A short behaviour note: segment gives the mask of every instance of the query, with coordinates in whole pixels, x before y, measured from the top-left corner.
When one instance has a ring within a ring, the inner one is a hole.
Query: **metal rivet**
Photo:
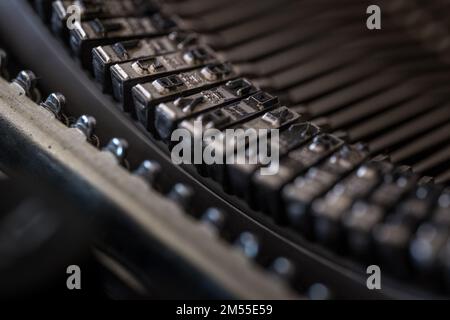
[[[284,257],[279,257],[274,260],[269,268],[270,270],[279,276],[285,279],[292,279],[294,276],[295,270],[294,266],[290,260]]]
[[[331,299],[331,292],[328,287],[320,283],[316,283],[316,284],[311,285],[307,292],[308,296],[311,300],[327,300]]]
[[[209,226],[211,226],[220,231],[223,227],[225,223],[225,216],[222,211],[216,208],[209,208],[203,215],[201,218],[201,222]]]
[[[65,107],[66,103],[66,98],[60,93],[51,93],[47,98],[45,102],[41,103],[41,106],[53,113],[57,118],[59,118],[64,107]]]
[[[252,259],[256,258],[259,253],[259,246],[260,248],[259,242],[255,235],[249,232],[244,232],[239,235],[239,236],[235,243],[236,246],[240,249],[241,249],[245,256]]]
[[[86,136],[86,139],[90,139],[92,136],[95,129],[96,124],[96,120],[94,117],[86,115],[82,115],[72,126],[72,128],[76,128]]]
[[[174,185],[172,189],[167,196],[168,196],[168,198],[175,202],[179,205],[186,210],[189,209],[194,192],[191,188],[181,183],[177,183],[179,184]]]
[[[134,174],[144,179],[149,185],[153,187],[156,183],[156,181],[158,177],[161,172],[161,167],[159,163],[155,161],[145,160],[134,172]]]
[[[16,78],[11,83],[15,84],[21,88],[22,88],[26,96],[33,100],[37,100],[36,89],[37,82],[37,78],[35,74],[31,71],[27,70],[23,70],[25,71],[20,71]]]
[[[123,163],[126,157],[128,148],[128,143],[126,140],[117,138],[113,138],[107,145],[103,150],[111,153],[117,159],[119,163]]]

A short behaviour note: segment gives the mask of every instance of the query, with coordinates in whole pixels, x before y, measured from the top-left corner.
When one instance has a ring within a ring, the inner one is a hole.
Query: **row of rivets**
[[[237,249],[249,259],[254,261],[260,255],[261,249],[261,245],[257,236],[253,232],[244,231],[238,235],[233,244]],[[296,279],[295,279],[297,271],[292,260],[281,256],[274,259],[267,268],[271,273],[292,284]],[[225,225],[225,215],[219,208],[208,208],[200,218],[200,222],[202,223],[219,235],[222,233]],[[331,290],[325,285],[321,283],[313,283],[304,289],[305,294],[309,299],[316,300],[327,300],[333,297],[332,296]]]

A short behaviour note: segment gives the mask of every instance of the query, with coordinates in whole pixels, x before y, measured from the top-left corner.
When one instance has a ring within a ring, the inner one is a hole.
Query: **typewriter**
[[[122,299],[258,299],[264,300],[329,299],[448,299],[450,292],[450,31],[448,0],[339,0],[139,0],[1,0],[0,7],[0,161],[2,197],[0,201],[0,296],[9,298],[43,294],[59,296]],[[189,147],[181,153],[189,159],[213,146],[216,163],[175,161],[172,156],[178,147],[173,138],[177,132],[190,132]],[[195,143],[209,129],[222,138],[231,130],[257,130],[257,137],[241,140],[242,151],[215,138]],[[266,148],[271,150],[268,161],[245,161],[252,157],[259,159]],[[82,291],[75,275],[81,270]],[[378,18],[378,25],[370,28],[371,19]]]

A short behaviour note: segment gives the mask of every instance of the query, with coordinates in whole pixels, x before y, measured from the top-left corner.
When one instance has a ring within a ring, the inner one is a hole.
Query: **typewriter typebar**
[[[136,115],[140,122],[150,131],[155,131],[154,125],[155,119],[155,110],[158,104],[175,99],[180,96],[189,95],[214,86],[235,78],[236,75],[229,65],[220,63],[218,64],[210,64],[204,67],[191,71],[159,78],[150,82],[146,82],[139,84],[132,88],[132,93]]]
[[[225,140],[225,144],[214,144],[213,148],[219,153],[224,155],[224,159],[223,163],[227,164],[231,162],[227,157],[235,158],[235,153],[239,147],[239,144],[253,146],[258,145],[260,139],[260,135],[270,134],[271,130],[279,130],[301,118],[301,115],[285,107],[277,108],[266,112],[258,117],[242,123],[231,126],[230,129],[237,133],[242,133],[242,136],[237,135],[234,141]],[[226,165],[216,164],[205,166],[205,168],[207,175],[218,181],[226,187],[228,183],[226,176]],[[238,108],[234,113],[240,115],[242,108]],[[249,129],[251,130],[250,135],[246,138]],[[272,104],[267,102],[266,106]],[[214,142],[221,141],[219,140],[215,140]]]
[[[339,138],[326,134],[322,134],[315,137],[311,142],[288,153],[287,156],[281,159],[280,163],[279,174],[272,176],[265,176],[261,175],[257,172],[252,179],[256,187],[254,191],[253,201],[262,205],[261,207],[277,219],[282,219],[283,211],[281,207],[281,200],[280,193],[282,188],[304,171],[313,166],[333,153],[337,149],[342,146],[344,142]]]
[[[75,8],[79,11],[80,21],[84,21],[98,18],[99,19],[107,19],[151,14],[157,8],[152,8],[151,3],[139,0],[130,0],[120,1],[116,0],[102,1],[86,1],[61,0],[52,2],[51,26],[54,33],[67,40],[69,36],[69,29],[67,25],[69,17],[74,13]]]
[[[287,209],[290,222],[309,235],[311,224],[309,213],[309,204],[321,206],[314,201],[334,186],[342,177],[351,172],[364,160],[367,155],[364,151],[354,146],[344,146],[332,155],[324,162],[316,167],[311,168],[301,176],[297,177],[292,183],[284,187],[282,193]],[[333,209],[339,210],[338,203]]]
[[[246,79],[236,79],[227,82],[226,84],[211,88],[192,95],[181,97],[174,100],[159,104],[156,109],[155,114],[155,128],[159,136],[163,139],[168,140],[173,130],[182,122],[197,116],[202,115],[203,119],[209,111],[212,111],[224,105],[235,102],[252,94],[258,90]]]
[[[278,99],[264,92],[259,91],[247,98],[238,102],[227,105],[219,109],[214,109],[198,116],[180,123],[179,128],[186,130],[191,134],[193,141],[192,146],[195,146],[195,140],[200,140],[202,151],[206,148],[211,148],[215,150],[214,152],[223,158],[222,163],[225,161],[226,155],[230,148],[233,154],[235,150],[228,144],[233,142],[229,141],[223,144],[225,135],[223,131],[214,141],[211,141],[204,136],[204,130],[221,130],[232,129],[233,126],[251,119],[280,105]],[[221,168],[222,164],[212,164],[208,167],[200,165],[198,167],[202,173],[212,175],[212,177],[218,179],[213,175],[217,166]]]
[[[158,14],[156,14],[150,17],[134,18],[135,17],[127,18],[96,19],[75,23],[74,28],[70,33],[70,43],[73,50],[81,60],[82,65],[86,68],[92,68],[92,50],[99,45],[112,44],[116,42],[141,38],[145,37],[160,36],[169,33],[173,26],[171,22],[166,20]]]
[[[299,120],[285,128],[279,134],[279,138],[276,142],[269,139],[268,144],[274,144],[272,148],[276,148],[280,158],[285,157],[289,151],[291,151],[307,142],[320,132],[320,128],[319,128],[313,124]],[[254,187],[250,185],[252,177],[255,173],[263,164],[259,163],[251,164],[243,159],[241,161],[237,160],[235,164],[229,165],[227,169],[229,177],[230,189],[232,189],[236,195],[243,197],[249,201],[250,199],[250,190]],[[246,149],[245,157],[249,158],[258,151],[256,145],[253,145]],[[268,146],[267,150],[271,150],[271,146]]]
[[[195,121],[200,121],[203,128],[207,129],[210,128],[221,130],[232,127],[234,125],[256,116],[264,112],[279,106],[278,99],[267,93],[260,91],[247,98],[238,102],[227,105],[219,109],[214,109],[201,114],[194,118],[184,121],[180,125],[180,127],[187,129],[193,133]]]
[[[111,92],[111,78],[110,69],[112,65],[119,64],[145,58],[150,58],[174,52],[188,47],[196,43],[196,36],[178,32],[174,32],[166,36],[152,38],[148,38],[118,42],[112,45],[100,46],[93,49],[93,67],[95,78],[102,85],[104,92]]]
[[[147,58],[138,59],[134,61],[113,65],[111,68],[111,74],[114,97],[123,104],[124,111],[129,112],[133,110],[132,103],[131,88],[138,84],[148,82],[152,80],[176,73],[193,69],[215,62],[215,59],[208,48],[200,47],[192,47],[194,48],[185,49],[178,52]]]

